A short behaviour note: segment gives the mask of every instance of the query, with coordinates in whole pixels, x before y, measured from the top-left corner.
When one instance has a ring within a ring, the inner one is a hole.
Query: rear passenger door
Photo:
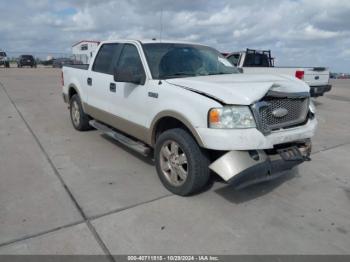
[[[86,81],[87,88],[88,92],[88,96],[87,100],[91,110],[97,115],[110,112],[110,104],[111,84],[114,80],[113,79],[113,65],[115,64],[119,57],[122,46],[122,44],[116,43],[106,43],[101,46],[97,54],[92,67],[88,74]]]

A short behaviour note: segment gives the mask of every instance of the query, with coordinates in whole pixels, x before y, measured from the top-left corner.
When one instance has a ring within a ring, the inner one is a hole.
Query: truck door
[[[100,48],[95,58],[92,66],[91,71],[88,72],[86,81],[88,93],[87,103],[88,103],[90,109],[89,112],[92,111],[92,115],[98,118],[105,118],[100,114],[108,113],[110,110],[109,100],[110,100],[111,89],[110,85],[113,81],[113,65],[118,58],[123,44],[115,43],[109,44],[103,44]]]
[[[117,128],[123,131],[125,131],[134,136],[142,139],[141,135],[147,119],[147,104],[148,99],[147,94],[148,94],[146,86],[132,83],[120,82],[112,82],[115,86],[115,90],[109,94],[109,98],[111,109],[111,113],[116,116],[115,123],[119,125]],[[116,75],[121,70],[129,69],[134,75],[141,75],[145,78],[145,72],[138,48],[133,44],[128,43],[123,45],[123,49],[115,66]]]

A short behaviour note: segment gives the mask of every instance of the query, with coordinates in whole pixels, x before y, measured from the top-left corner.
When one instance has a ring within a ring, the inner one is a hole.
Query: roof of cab
[[[101,44],[106,43],[116,43],[120,42],[123,43],[134,42],[134,43],[138,42],[142,44],[159,43],[169,43],[184,44],[201,45],[201,44],[196,43],[192,42],[180,41],[175,40],[171,40],[147,39],[113,39],[115,40],[110,40],[102,41]]]

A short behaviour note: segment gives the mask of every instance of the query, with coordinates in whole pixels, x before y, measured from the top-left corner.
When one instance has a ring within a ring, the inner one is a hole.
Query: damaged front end
[[[247,186],[253,184],[274,179],[282,175],[282,171],[288,170],[305,161],[311,161],[310,157],[312,144],[310,139],[285,144],[277,145],[272,149],[262,150],[236,151],[229,151],[214,161],[209,167],[212,170],[224,179],[228,183],[237,187],[238,188],[242,188]]]

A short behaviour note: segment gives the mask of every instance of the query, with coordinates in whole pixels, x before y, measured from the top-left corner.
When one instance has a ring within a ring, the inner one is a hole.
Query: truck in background
[[[310,93],[312,97],[323,96],[325,92],[329,92],[331,89],[331,85],[329,84],[330,74],[329,70],[324,67],[276,67],[274,64],[274,59],[271,55],[271,50],[261,50],[247,49],[246,51],[242,51],[225,54],[226,58],[234,65],[242,70],[243,73],[252,74],[276,74],[280,75],[282,74],[291,75],[304,81],[310,86]]]
[[[7,68],[11,67],[10,66],[10,64],[7,56],[5,52],[0,50],[0,66],[2,65]]]

